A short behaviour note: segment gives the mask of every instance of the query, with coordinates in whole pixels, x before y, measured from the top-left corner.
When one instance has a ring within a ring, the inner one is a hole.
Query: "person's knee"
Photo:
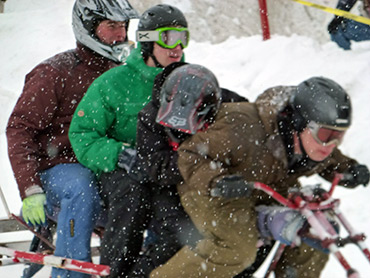
[[[338,32],[334,34],[331,35],[331,40],[337,44],[337,45],[345,50],[350,50],[351,46],[351,44],[350,40],[345,37],[342,30],[338,30]]]

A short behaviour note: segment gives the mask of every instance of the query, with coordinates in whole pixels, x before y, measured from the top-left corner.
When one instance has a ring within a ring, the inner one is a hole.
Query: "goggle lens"
[[[319,128],[317,135],[318,139],[322,142],[327,144],[328,143],[333,141],[336,140],[339,142],[341,142],[343,138],[344,134],[344,131],[338,131],[325,128]]]
[[[321,126],[315,123],[311,123],[307,126],[310,128],[311,133],[316,141],[321,144],[325,145],[329,145],[335,143],[336,145],[340,144],[344,136],[345,132],[345,130],[336,130]]]
[[[172,49],[176,47],[177,45],[181,44],[182,47],[185,48],[188,46],[189,38],[189,32],[187,28],[171,28],[173,29],[165,28],[160,28],[156,30],[159,31],[159,40],[156,42],[163,47]]]

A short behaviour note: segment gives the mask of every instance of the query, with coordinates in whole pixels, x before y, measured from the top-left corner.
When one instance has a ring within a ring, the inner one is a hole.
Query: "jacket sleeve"
[[[93,82],[77,107],[73,117],[69,131],[69,139],[73,149],[79,162],[93,171],[98,174],[102,172],[110,172],[117,168],[118,155],[124,148],[124,144],[114,139],[107,136],[107,132],[115,120],[116,115],[114,110],[109,103],[109,97],[104,97],[107,90],[106,85],[104,80],[98,78]]]
[[[334,149],[333,153],[329,161],[329,165],[326,169],[319,173],[319,175],[325,179],[331,183],[335,175],[335,173],[343,173],[348,171],[351,166],[358,163],[357,161],[351,158],[344,155],[338,148]]]
[[[358,0],[339,0],[336,7],[338,9],[346,11],[350,11],[357,1]]]
[[[63,81],[58,71],[47,64],[40,64],[26,76],[25,85],[23,91],[16,104],[10,116],[7,127],[8,152],[13,171],[19,188],[20,194],[22,199],[34,194],[43,192],[41,183],[38,175],[40,159],[44,159],[46,154],[42,152],[37,139],[48,127],[52,120],[58,105],[58,98],[57,100],[58,91],[63,91]]]
[[[168,138],[166,135],[163,127],[155,122],[156,114],[157,110],[153,108],[149,110],[147,106],[139,113],[137,131],[137,150],[141,160],[147,166],[145,167],[153,181],[157,184],[163,186],[175,185],[181,182],[182,180],[177,164],[178,156],[177,151],[173,150],[169,144]]]
[[[182,143],[178,151],[179,155],[178,165],[182,176],[187,186],[190,186],[192,190],[195,190],[202,194],[208,195],[210,189],[214,186],[217,181],[226,175],[232,174],[230,171],[233,167],[241,163],[243,159],[243,156],[247,155],[247,151],[250,146],[249,142],[241,142],[239,139],[245,137],[245,132],[248,132],[248,129],[243,128],[244,119],[241,119],[242,115],[238,114],[228,113],[228,116],[218,117],[215,123],[207,130],[203,132],[199,132],[187,140]]]

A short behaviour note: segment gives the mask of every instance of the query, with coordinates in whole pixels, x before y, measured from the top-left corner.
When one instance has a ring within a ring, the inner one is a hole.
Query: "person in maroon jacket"
[[[68,130],[75,109],[91,83],[104,72],[121,64],[127,56],[133,43],[128,41],[127,32],[130,19],[138,18],[138,14],[126,0],[111,1],[105,0],[76,0],[73,10],[72,19],[73,30],[77,41],[77,48],[56,55],[39,64],[26,76],[24,89],[15,106],[7,124],[8,154],[23,202],[22,215],[25,221],[32,226],[46,225],[46,214],[57,219],[57,237],[55,255],[86,261],[91,261],[90,238],[100,210],[100,200],[94,174],[88,169],[78,163],[68,139]],[[53,268],[52,277],[67,277],[74,278],[90,277],[85,274]]]

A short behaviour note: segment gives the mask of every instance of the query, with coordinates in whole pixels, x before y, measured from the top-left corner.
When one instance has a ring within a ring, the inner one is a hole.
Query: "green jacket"
[[[69,131],[69,138],[77,158],[79,162],[93,171],[98,174],[115,170],[119,153],[127,146],[132,147],[135,145],[136,137],[137,113],[150,101],[155,77],[163,69],[147,66],[144,62],[138,46],[130,55],[125,65],[120,66],[106,72],[94,81],[81,101],[78,106],[73,117]]]

